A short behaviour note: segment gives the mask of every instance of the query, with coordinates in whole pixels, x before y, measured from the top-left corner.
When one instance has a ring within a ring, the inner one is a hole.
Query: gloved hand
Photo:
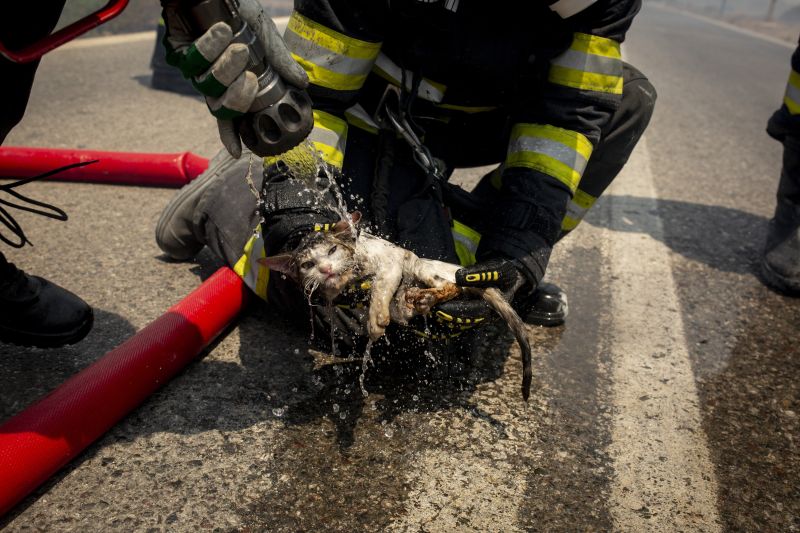
[[[456,271],[456,284],[462,287],[473,287],[480,288],[495,287],[505,293],[516,290],[524,283],[524,277],[521,273],[521,265],[513,259],[494,258]]]
[[[418,316],[409,325],[421,336],[435,340],[456,337],[468,330],[486,324],[494,312],[484,300],[464,297],[463,296],[436,305],[431,310],[431,317],[425,320]]]
[[[465,331],[484,324],[494,315],[494,311],[484,300],[464,295],[436,305],[431,309],[431,319],[416,318],[408,325],[422,336],[435,339],[445,339],[457,336]],[[505,293],[509,299],[514,291],[523,284],[524,278],[520,273],[520,265],[513,260],[493,259],[488,261],[458,270],[456,274],[456,284],[462,287],[471,287],[480,288],[495,287]]]
[[[248,111],[257,93],[258,83],[256,75],[246,70],[250,54],[247,44],[231,43],[234,36],[230,26],[223,22],[216,23],[204,34],[195,40],[179,15],[178,8],[181,3],[174,0],[162,0],[163,14],[167,30],[164,44],[167,49],[166,59],[168,63],[179,68],[185,77],[191,79],[193,84],[205,97],[210,111],[217,118],[220,138],[227,151],[235,158],[240,158],[242,150],[241,137],[234,120]],[[307,87],[308,79],[304,70],[291,56],[274,23],[264,10],[258,0],[239,0],[239,14],[250,27],[264,46],[267,62],[286,82],[302,89]]]

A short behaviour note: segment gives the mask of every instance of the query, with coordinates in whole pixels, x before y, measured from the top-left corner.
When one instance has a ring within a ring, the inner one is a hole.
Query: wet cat
[[[465,293],[483,298],[506,322],[520,345],[523,367],[522,395],[527,402],[532,377],[531,362],[531,350],[523,322],[499,290],[494,288],[463,288],[455,285],[455,273],[461,266],[438,261],[420,258],[412,252],[365,232],[355,233],[360,213],[354,212],[351,221],[340,221],[328,232],[313,232],[307,235],[293,252],[259,259],[268,268],[284,273],[299,283],[308,295],[319,291],[326,300],[332,301],[356,280],[371,279],[371,287],[367,329],[371,339],[376,340],[383,335],[391,320],[404,325],[414,316],[427,314],[434,305]]]

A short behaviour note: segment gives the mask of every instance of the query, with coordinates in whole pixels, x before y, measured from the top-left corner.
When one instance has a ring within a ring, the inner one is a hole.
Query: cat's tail
[[[532,362],[531,349],[527,333],[524,322],[499,290],[495,288],[478,289],[476,288],[463,289],[481,297],[493,308],[508,325],[515,337],[520,347],[523,369],[522,392],[523,399],[527,402],[529,397],[532,378]]]

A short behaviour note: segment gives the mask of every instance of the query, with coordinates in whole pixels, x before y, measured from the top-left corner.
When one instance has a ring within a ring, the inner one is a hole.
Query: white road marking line
[[[70,50],[114,45],[147,41],[155,41],[156,31],[144,31],[142,32],[130,33],[106,36],[82,38],[67,43],[56,50]],[[288,22],[289,17],[277,17],[272,19],[278,28],[278,31],[282,34]]]
[[[609,507],[615,522],[615,529],[622,531],[720,531],[717,508],[717,482],[701,420],[698,394],[688,350],[661,219],[657,215],[657,202],[646,142],[642,139],[637,150],[608,193],[603,208],[610,225],[604,245],[612,273],[611,290],[614,317],[610,334],[612,345],[611,395],[615,413],[612,424],[610,452],[615,470]],[[632,197],[634,205],[627,203]]]
[[[71,41],[65,44],[61,47],[55,50],[72,50],[77,49],[92,48],[100,46],[108,46],[118,44],[132,43],[146,41],[150,41],[155,42],[156,31],[143,31],[145,32],[128,33],[124,34],[84,38]]]
[[[674,7],[658,2],[649,2],[647,5],[670,12],[681,14],[688,17],[703,21],[715,26],[726,29],[745,35],[775,44],[791,50],[796,48],[795,44],[751,30],[716,19],[692,12]]]

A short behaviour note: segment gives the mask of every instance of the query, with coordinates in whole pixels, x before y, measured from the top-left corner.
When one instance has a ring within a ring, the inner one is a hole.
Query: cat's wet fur
[[[450,298],[462,291],[486,301],[509,326],[520,346],[523,365],[522,393],[524,400],[528,399],[532,377],[531,362],[531,349],[523,321],[498,289],[463,288],[455,286],[455,273],[461,266],[439,261],[420,258],[415,254],[387,241],[364,232],[357,234],[356,227],[360,219],[360,213],[354,212],[351,221],[339,221],[327,232],[312,232],[305,236],[293,251],[258,260],[270,269],[282,272],[296,281],[304,290],[307,296],[318,291],[327,301],[332,301],[355,281],[370,278],[371,283],[367,330],[372,341],[381,337],[391,321],[405,325],[414,316],[427,313],[431,307],[444,300],[433,298],[422,289],[439,289]]]

